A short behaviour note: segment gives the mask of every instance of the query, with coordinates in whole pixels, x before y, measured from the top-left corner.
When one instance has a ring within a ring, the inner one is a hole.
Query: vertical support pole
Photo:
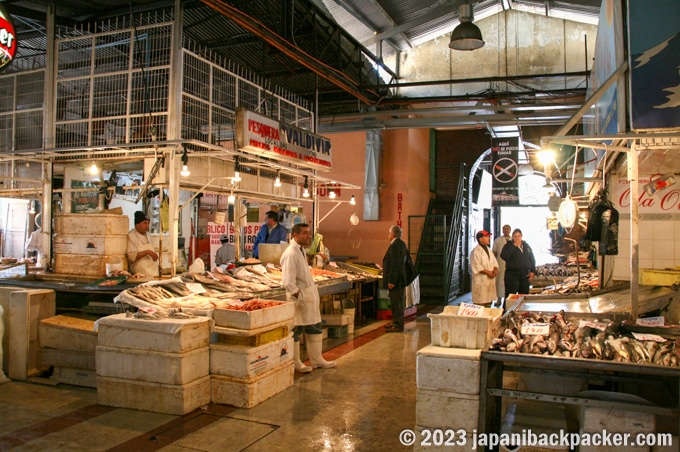
[[[55,32],[56,10],[54,5],[49,5],[47,11],[46,36],[47,42],[46,65],[44,87],[44,103],[45,107],[43,117],[43,149],[54,149],[56,142],[55,134],[56,126],[56,87],[57,79],[56,74],[57,70]],[[44,255],[47,260],[46,267],[53,268],[51,259],[52,251],[52,181],[53,171],[52,162],[42,162],[43,189],[42,194],[42,219],[41,230],[43,235]]]
[[[631,317],[634,322],[638,317],[639,276],[639,207],[637,201],[639,199],[638,168],[638,152],[636,143],[631,144],[631,150],[628,154],[628,179],[630,186],[630,193],[632,202],[630,204],[630,219],[631,241],[631,260],[630,264],[631,276],[630,292],[631,312]]]
[[[169,82],[168,117],[168,125],[167,140],[181,140],[181,112],[182,94],[181,90],[183,75],[183,40],[183,1],[175,0],[174,11],[174,18],[172,34],[172,45],[171,66]],[[179,206],[179,185],[180,179],[179,170],[181,166],[176,161],[182,156],[182,147],[166,154],[167,171],[169,176],[169,217],[171,221],[169,232],[169,251],[171,270],[171,275],[175,277],[178,258]],[[162,262],[162,255],[159,260]]]

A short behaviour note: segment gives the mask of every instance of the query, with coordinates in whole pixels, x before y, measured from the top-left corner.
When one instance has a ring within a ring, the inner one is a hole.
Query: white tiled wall
[[[666,269],[680,268],[680,219],[673,215],[662,218],[648,219],[642,219],[639,224],[639,268]],[[622,215],[619,222],[619,240],[618,245],[619,253],[615,259],[613,279],[629,281],[631,273],[630,254],[630,221],[627,215]]]

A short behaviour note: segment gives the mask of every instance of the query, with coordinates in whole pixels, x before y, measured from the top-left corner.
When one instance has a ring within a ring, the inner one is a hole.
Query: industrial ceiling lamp
[[[481,31],[476,25],[471,22],[474,20],[473,13],[473,5],[466,3],[460,6],[459,11],[459,16],[460,24],[452,31],[449,47],[454,50],[468,51],[475,50],[484,46],[485,42],[483,41]]]

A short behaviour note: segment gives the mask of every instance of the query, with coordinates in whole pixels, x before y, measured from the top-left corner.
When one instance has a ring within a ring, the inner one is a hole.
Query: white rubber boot
[[[295,371],[299,373],[307,373],[312,372],[313,368],[309,366],[307,366],[301,361],[300,356],[300,341],[294,343],[294,359]]]
[[[322,355],[322,334],[305,334],[306,344],[310,362],[311,368],[332,368],[337,367],[337,363],[334,361],[326,361]]]

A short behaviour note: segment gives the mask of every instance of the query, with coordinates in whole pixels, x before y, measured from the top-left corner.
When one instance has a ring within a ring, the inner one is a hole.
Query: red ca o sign
[[[10,64],[14,58],[17,46],[15,29],[11,21],[11,17],[1,5],[0,7],[0,71],[9,64]]]

